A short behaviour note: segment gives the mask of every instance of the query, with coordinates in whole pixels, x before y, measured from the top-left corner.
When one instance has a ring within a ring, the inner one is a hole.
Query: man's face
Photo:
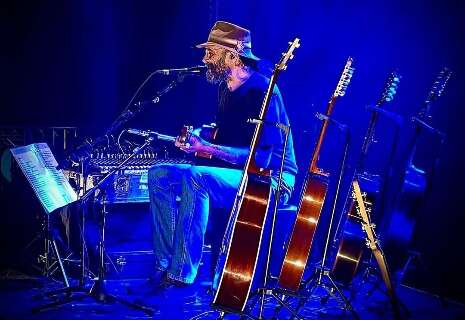
[[[213,46],[205,47],[205,53],[204,57],[202,61],[208,68],[206,74],[207,81],[216,84],[226,80],[230,76],[231,72],[230,67],[226,64],[226,60],[227,50],[220,47]]]

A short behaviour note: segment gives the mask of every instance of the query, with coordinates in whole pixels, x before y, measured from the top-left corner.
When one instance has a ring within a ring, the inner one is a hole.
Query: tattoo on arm
[[[205,147],[205,151],[213,155],[212,156],[230,163],[232,164],[239,165],[245,164],[246,159],[249,153],[249,148],[243,148],[231,147],[219,145],[208,143]]]

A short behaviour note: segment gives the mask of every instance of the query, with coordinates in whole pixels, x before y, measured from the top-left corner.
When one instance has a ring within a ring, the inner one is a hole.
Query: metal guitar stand
[[[33,308],[32,312],[35,313],[72,302],[75,300],[80,300],[88,296],[101,303],[106,303],[119,302],[133,308],[145,312],[148,316],[153,316],[154,310],[150,308],[128,301],[114,295],[107,293],[105,285],[105,267],[104,263],[105,255],[105,233],[106,203],[104,191],[102,187],[105,182],[119,170],[124,167],[126,163],[144,149],[154,140],[155,136],[149,136],[143,145],[136,148],[130,156],[123,161],[115,168],[103,177],[98,183],[98,184],[89,190],[81,197],[80,201],[84,203],[98,191],[103,194],[101,216],[99,250],[99,256],[98,275],[89,291],[82,285],[75,287],[68,287],[47,293],[46,295],[51,296],[59,294],[65,294],[65,297],[60,300],[37,307]],[[73,296],[72,292],[81,292],[85,294],[80,296]],[[84,269],[84,263],[82,263],[83,267]]]
[[[258,288],[257,293],[260,302],[259,309],[258,319],[264,319],[263,314],[266,296],[273,298],[280,306],[285,308],[296,318],[301,319],[297,311],[288,305],[278,294],[274,289],[269,288],[268,284],[268,280],[271,279],[270,270],[270,261],[272,254],[272,249],[276,218],[281,195],[282,173],[283,170],[287,144],[290,131],[290,127],[281,123],[270,123],[262,121],[266,124],[275,126],[284,132],[285,136],[281,158],[277,187],[274,199],[274,205],[270,230],[270,241],[268,245],[268,250],[266,255],[265,274],[263,288]],[[259,121],[254,119],[252,122]],[[252,309],[254,305],[252,305]]]
[[[326,266],[326,262],[334,217],[336,208],[337,201],[346,163],[348,151],[350,143],[350,130],[346,125],[342,124],[328,116],[317,112],[316,117],[322,120],[326,120],[336,125],[340,131],[345,134],[345,143],[342,158],[340,163],[339,172],[335,194],[333,199],[333,203],[323,254],[320,264],[316,266],[315,274],[307,280],[303,282],[303,287],[306,293],[307,293],[305,297],[301,297],[297,307],[297,311],[304,306],[315,290],[320,287],[324,289],[328,293],[328,297],[326,299],[330,296],[337,300],[342,300],[344,309],[350,311],[355,319],[359,319],[359,316],[349,301],[341,290],[331,276],[330,271]]]

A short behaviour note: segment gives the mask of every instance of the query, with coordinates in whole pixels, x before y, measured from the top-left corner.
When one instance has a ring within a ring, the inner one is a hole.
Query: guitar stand
[[[355,295],[355,291],[359,291],[360,288],[365,284],[371,284],[371,287],[366,291],[365,296],[367,298],[373,295],[374,291],[378,291],[388,298],[392,306],[391,298],[388,292],[382,288],[381,284],[382,282],[380,272],[376,266],[371,263],[371,257],[370,260],[367,264],[365,269],[361,277],[360,283],[358,284],[357,288],[352,288],[351,293],[352,299]],[[411,313],[407,306],[396,296],[395,304],[403,310],[406,317],[409,318],[411,315]],[[402,319],[402,315],[400,313],[401,310],[398,310],[399,314],[395,314],[395,318]],[[370,280],[370,276],[375,277],[375,279]],[[394,312],[397,312],[395,309]]]
[[[104,263],[105,257],[105,232],[106,204],[104,189],[100,188],[114,173],[122,168],[125,164],[153,141],[154,137],[149,136],[143,145],[135,149],[133,153],[116,167],[101,179],[96,186],[95,186],[82,196],[81,200],[84,204],[88,200],[90,196],[95,194],[98,189],[102,195],[102,204],[100,230],[99,253],[99,257],[98,276],[90,290],[85,289],[84,284],[71,288],[67,282],[65,288],[54,291],[44,294],[50,296],[63,293],[65,297],[54,302],[49,303],[32,309],[32,313],[36,313],[69,303],[75,300],[81,300],[88,296],[101,303],[108,303],[119,302],[130,307],[144,312],[150,316],[154,316],[154,310],[150,308],[131,302],[125,300],[121,298],[106,292],[105,283],[105,267]],[[86,295],[78,296],[72,296],[72,292],[82,292]],[[83,270],[84,268],[84,263],[82,260]],[[84,245],[82,249],[84,252]]]
[[[342,300],[344,310],[349,310],[355,319],[359,319],[359,316],[349,301],[333,279],[330,274],[330,270],[325,267],[329,244],[336,207],[337,201],[346,163],[347,156],[350,143],[350,132],[347,126],[340,123],[328,116],[320,115],[324,119],[334,123],[345,135],[345,143],[342,158],[340,162],[339,173],[335,194],[333,199],[333,203],[326,239],[323,255],[320,265],[315,267],[316,269],[314,275],[307,280],[303,282],[301,286],[306,294],[299,298],[299,302],[296,309],[298,311],[304,306],[312,294],[320,287],[326,291],[328,295],[321,299],[321,303],[326,303],[330,296],[337,300]]]

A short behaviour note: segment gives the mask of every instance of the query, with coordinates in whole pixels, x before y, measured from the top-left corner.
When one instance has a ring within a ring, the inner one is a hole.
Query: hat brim
[[[203,48],[212,46],[219,47],[223,48],[236,53],[241,56],[244,57],[254,60],[258,61],[261,59],[256,56],[249,50],[248,52],[239,52],[233,48],[223,45],[219,44],[215,42],[211,42],[207,41],[207,42],[196,45],[196,48]]]

